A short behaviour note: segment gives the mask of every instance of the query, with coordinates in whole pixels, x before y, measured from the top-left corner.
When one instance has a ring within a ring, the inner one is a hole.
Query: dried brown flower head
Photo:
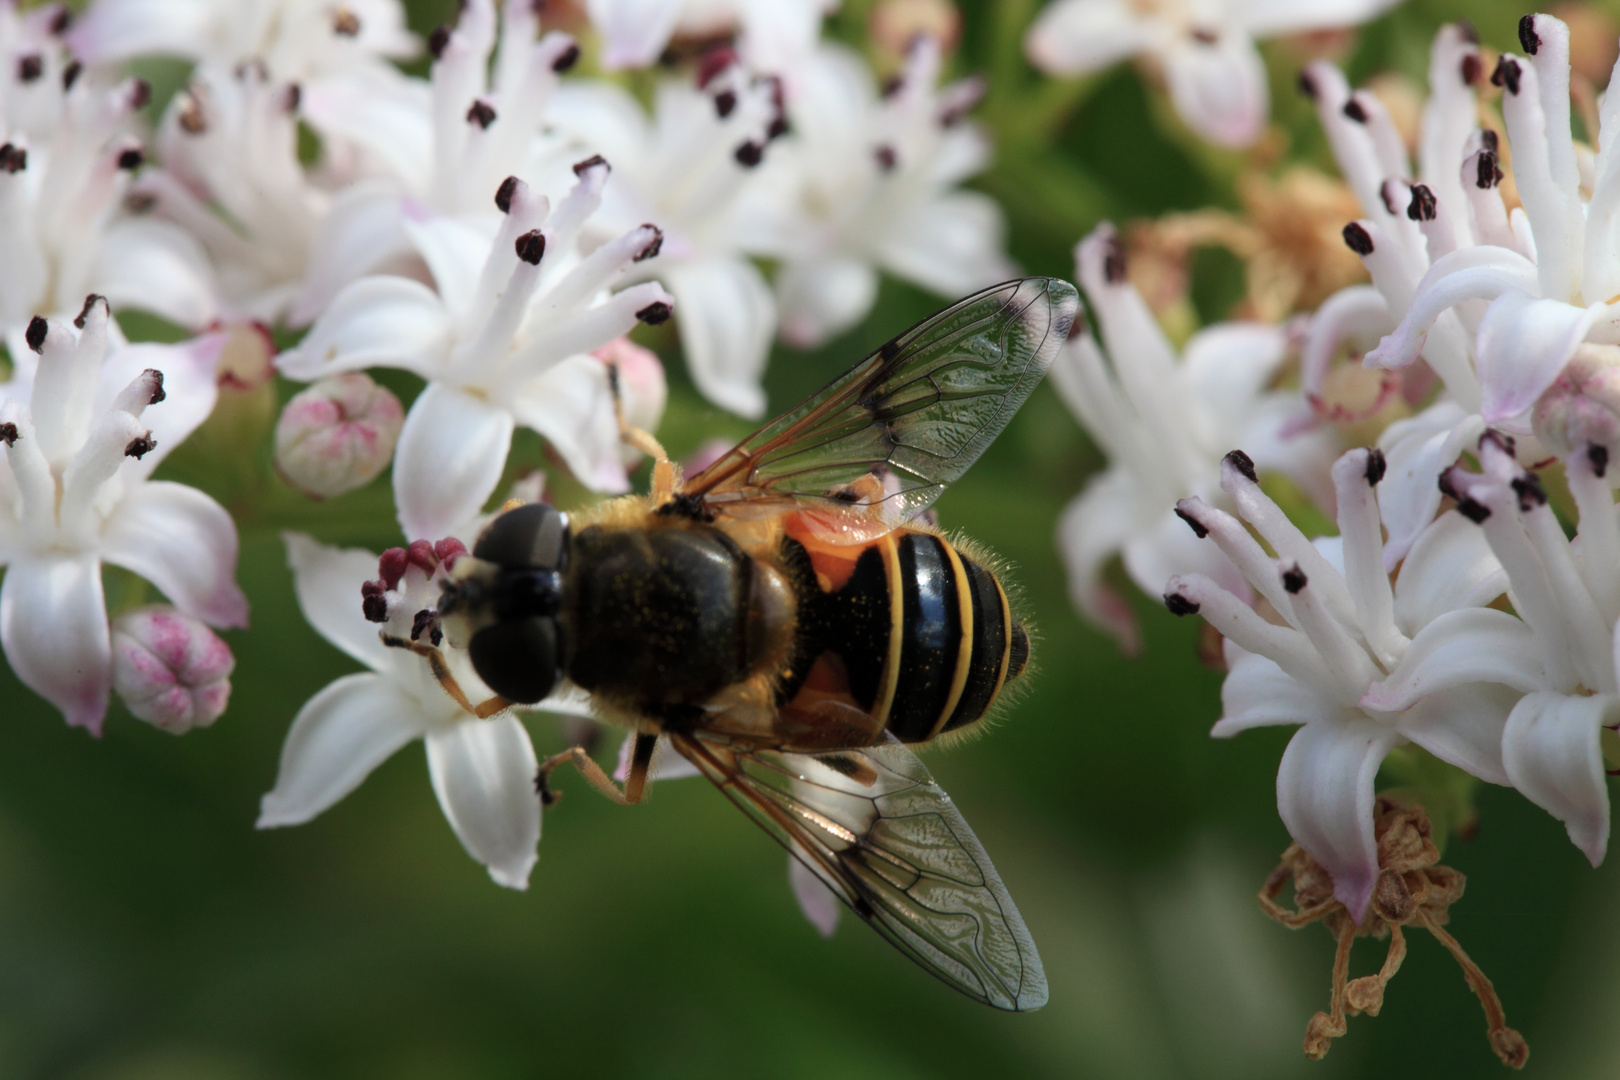
[[[1506,1066],[1522,1069],[1530,1052],[1523,1036],[1505,1024],[1505,1013],[1490,981],[1443,926],[1449,921],[1449,907],[1462,897],[1466,879],[1459,871],[1438,865],[1439,852],[1432,840],[1429,818],[1421,806],[1404,806],[1380,796],[1375,811],[1375,832],[1380,873],[1365,920],[1358,926],[1342,903],[1334,898],[1331,875],[1297,844],[1290,846],[1258,895],[1262,908],[1272,918],[1293,930],[1318,920],[1337,938],[1330,1011],[1316,1013],[1308,1024],[1303,1047],[1308,1058],[1319,1059],[1329,1051],[1332,1040],[1347,1033],[1347,1016],[1362,1013],[1376,1017],[1382,1006],[1385,986],[1398,970],[1407,952],[1403,927],[1415,925],[1427,929],[1457,960],[1470,987],[1479,996],[1486,1016],[1490,1046]],[[1351,980],[1347,978],[1351,944],[1358,935],[1391,941],[1379,973]],[[1275,899],[1291,877],[1294,884],[1293,911],[1283,907]]]

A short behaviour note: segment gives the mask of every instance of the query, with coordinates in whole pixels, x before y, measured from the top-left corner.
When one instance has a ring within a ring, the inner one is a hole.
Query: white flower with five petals
[[[25,335],[33,363],[20,362],[15,379],[0,388],[0,441],[5,443],[6,468],[0,472],[0,556],[7,568],[0,594],[0,645],[21,681],[62,710],[69,724],[100,732],[112,683],[113,657],[101,575],[104,561],[131,571],[158,586],[180,611],[216,626],[245,626],[248,604],[233,580],[238,548],[236,530],[227,512],[208,496],[181,484],[149,479],[158,462],[206,418],[216,401],[215,366],[224,336],[214,335],[177,346],[133,345],[108,353],[109,318],[105,299],[91,296],[74,327],[36,317]]]

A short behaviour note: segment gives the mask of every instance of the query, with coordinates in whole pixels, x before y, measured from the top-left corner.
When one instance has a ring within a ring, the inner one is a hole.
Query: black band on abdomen
[[[902,741],[914,742],[929,739],[950,702],[962,638],[962,612],[953,564],[940,538],[924,533],[909,533],[899,541],[900,579],[904,617],[901,623],[902,641],[894,696],[887,726]]]

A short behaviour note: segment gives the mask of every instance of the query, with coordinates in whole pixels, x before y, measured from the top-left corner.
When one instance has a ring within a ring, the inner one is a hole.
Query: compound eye
[[[557,683],[557,630],[555,620],[541,616],[494,623],[479,630],[469,642],[470,657],[477,674],[496,693],[510,701],[525,704],[537,703],[549,695]]]
[[[490,523],[476,541],[472,554],[477,558],[508,568],[518,569],[531,567],[561,569],[566,554],[567,524],[565,516],[549,504],[531,503],[503,513]]]

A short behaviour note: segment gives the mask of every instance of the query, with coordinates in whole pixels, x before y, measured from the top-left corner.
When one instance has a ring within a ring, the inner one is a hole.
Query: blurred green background
[[[376,550],[396,542],[386,481],[324,505],[303,503],[256,469],[221,472],[201,446],[170,460],[172,474],[202,483],[239,512],[253,629],[228,636],[238,660],[232,709],[214,728],[177,740],[115,711],[100,742],[72,729],[1,669],[7,712],[0,762],[0,1076],[84,1080],[527,1077],[602,1074],[636,1077],[1387,1077],[1495,1074],[1480,1011],[1449,955],[1420,932],[1378,1018],[1356,1018],[1324,1063],[1305,1062],[1299,1048],[1307,1018],[1326,1006],[1333,941],[1320,927],[1291,933],[1262,917],[1253,895],[1289,840],[1275,813],[1273,777],[1288,731],[1211,741],[1220,678],[1195,660],[1198,626],[1137,597],[1147,648],[1131,662],[1074,616],[1053,542],[1054,519],[1100,459],[1053,394],[1044,387],[980,463],[939,502],[940,519],[1013,560],[1041,635],[1033,693],[986,739],[926,759],[988,846],[1036,937],[1051,984],[1051,1005],[1035,1015],[1001,1015],[950,992],[848,917],[827,943],[797,913],[781,852],[701,780],[663,783],[642,808],[617,808],[565,775],[569,797],[547,816],[541,859],[527,894],[496,888],[444,824],[414,744],[312,825],[263,833],[251,828],[290,720],[305,698],[354,666],[307,628],[294,603],[278,531],[289,526]],[[989,74],[993,91],[979,115],[1003,144],[998,163],[979,183],[1008,209],[1011,250],[1029,272],[1071,275],[1070,246],[1091,224],[1207,205],[1232,206],[1237,157],[1208,150],[1180,129],[1130,66],[1073,85],[1042,82],[1023,64],[1017,43],[1036,3],[970,4],[956,69]],[[1613,864],[1592,872],[1553,819],[1509,790],[1483,790],[1477,838],[1451,844],[1445,860],[1470,876],[1450,927],[1494,981],[1541,1077],[1613,1076],[1620,1065],[1620,937],[1612,929],[1620,882]],[[1493,45],[1510,48],[1520,8],[1493,0],[1420,0],[1368,26],[1346,61],[1356,80],[1390,67],[1422,79],[1434,27],[1466,14]],[[787,406],[943,301],[890,283],[871,318],[820,353],[777,352],[767,381],[773,409]],[[673,399],[662,433],[675,455],[745,428],[697,398],[669,335],[649,339],[668,359]],[[1290,91],[1299,53],[1271,45],[1276,117],[1298,155],[1330,168],[1311,114]],[[1205,320],[1219,318],[1239,294],[1237,265],[1214,253],[1198,261],[1193,299]],[[828,32],[858,41],[870,5],[848,0]],[[541,753],[564,745],[558,724],[540,716],[529,721]],[[445,16],[447,5],[417,4],[411,19],[424,32]],[[538,442],[520,442],[513,469],[546,464]],[[1352,974],[1374,970],[1382,944],[1360,943]]]

